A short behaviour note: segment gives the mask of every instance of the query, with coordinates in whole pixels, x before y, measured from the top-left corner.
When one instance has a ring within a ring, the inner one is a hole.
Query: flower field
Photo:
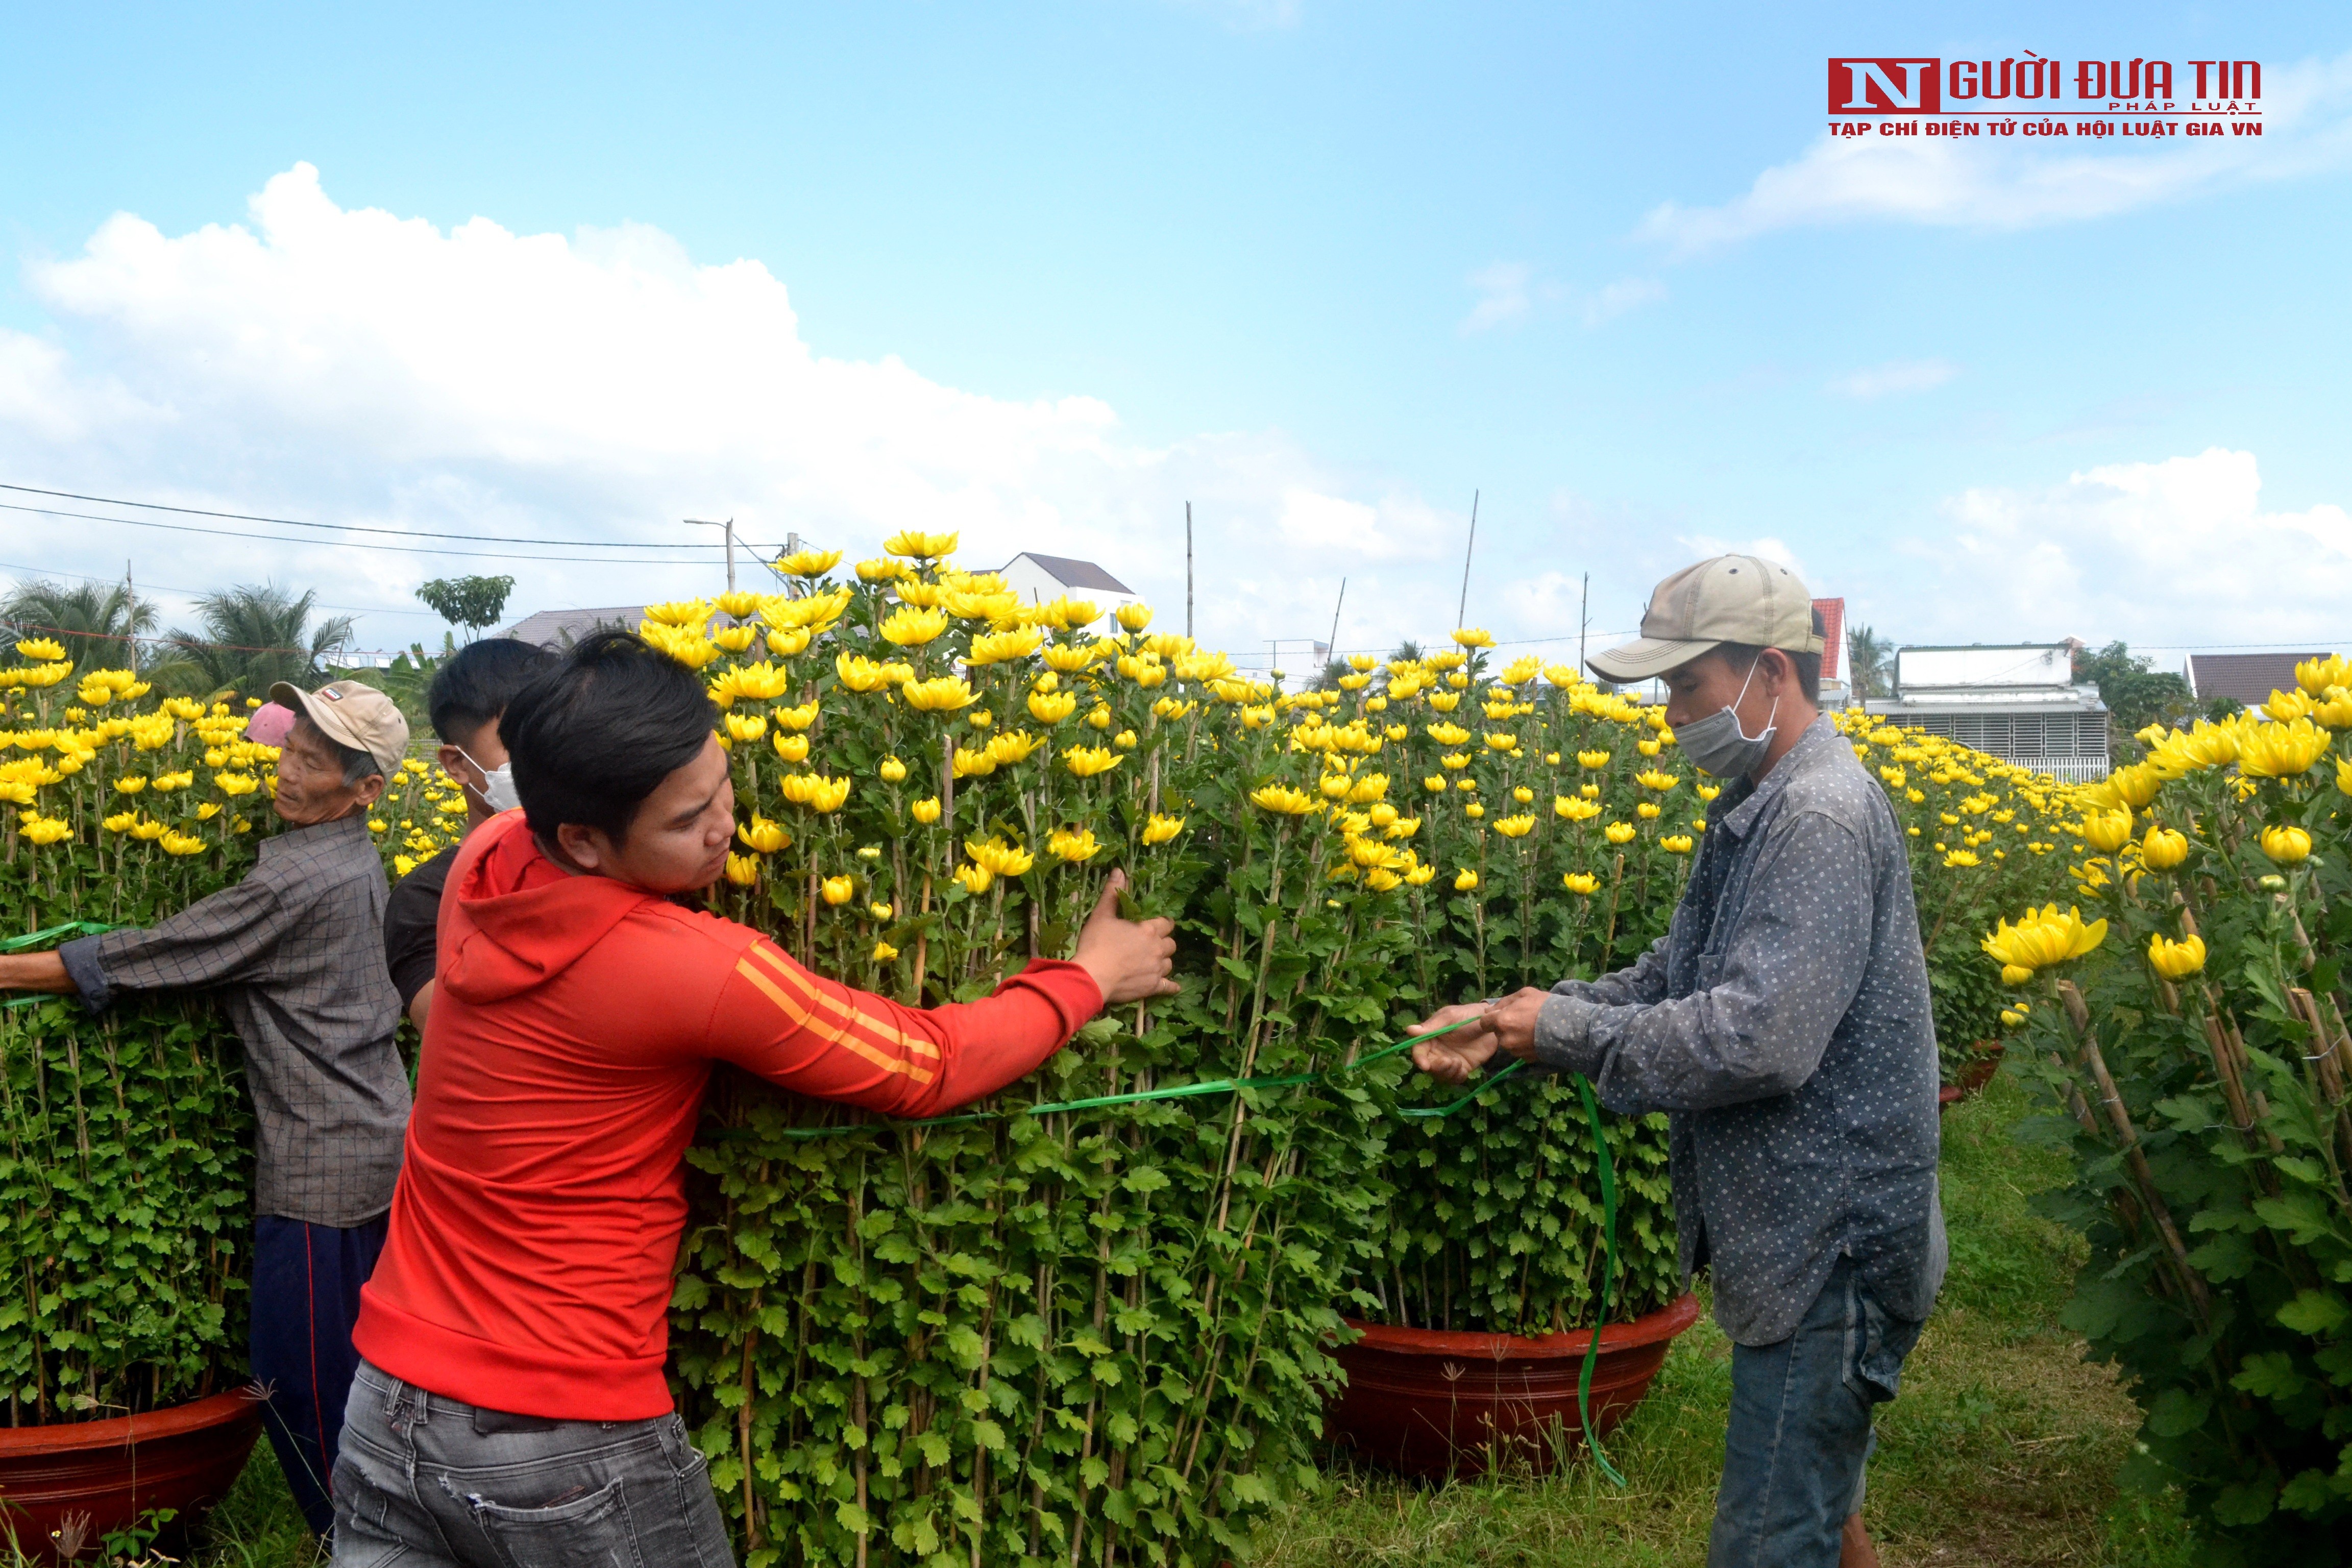
[[[1433,1005],[1623,964],[1664,931],[1718,787],[1680,761],[1663,716],[1466,628],[1426,658],[1359,661],[1333,689],[1285,693],[1128,607],[1111,632],[1090,604],[1022,605],[993,577],[951,567],[952,537],[903,536],[846,574],[830,551],[788,559],[793,592],[650,606],[645,636],[707,679],[734,764],[740,844],[712,901],[822,970],[911,1004],[973,998],[1034,954],[1064,954],[1113,866],[1130,874],[1129,910],[1179,921],[1181,995],[1097,1021],[1038,1075],[968,1114],[910,1127],[793,1100],[737,1076],[719,1081],[693,1160],[695,1205],[673,1310],[681,1399],[749,1561],[1214,1561],[1236,1553],[1276,1496],[1309,1478],[1341,1314],[1450,1328],[1572,1329],[1601,1313],[1596,1151],[1568,1087],[1525,1076],[1449,1108],[1395,1058],[1353,1066]],[[13,929],[154,918],[242,871],[270,760],[229,704],[148,704],[130,672],[48,679],[29,644],[10,696],[0,912]],[[1931,737],[1841,720],[1909,833],[1943,1037],[1965,1047],[2021,1017],[1977,943],[1998,912],[2044,902],[2098,868],[2064,829],[2077,813],[2067,790]],[[1612,1319],[1655,1307],[1676,1291],[1662,1117],[1607,1127],[1623,1198]],[[457,791],[412,760],[372,819],[394,872],[439,848],[464,823]],[[16,1040],[89,1041],[79,1009],[52,1002],[7,1015],[10,1083],[37,1073]],[[213,1206],[242,1227],[242,1169],[225,1154]],[[71,1131],[54,1117],[13,1170],[58,1162]],[[47,1319],[0,1326],[6,1345],[47,1343]]]
[[[1998,924],[1983,944],[2030,1005],[2026,1069],[2044,1093],[2048,1113],[2027,1131],[2074,1153],[2077,1180],[2049,1208],[2088,1237],[2092,1252],[2066,1320],[2119,1370],[2145,1413],[2143,1464],[2151,1476],[2180,1483],[2219,1563],[2317,1564],[2342,1562],[2352,1524],[2352,1045],[2344,1023],[2343,973],[2352,944],[2352,870],[2343,852],[2352,759],[2329,754],[2352,719],[2351,667],[2336,657],[2298,667],[2299,689],[2274,693],[2264,715],[2144,734],[2147,760],[2084,790],[2083,910],[2045,908]]]

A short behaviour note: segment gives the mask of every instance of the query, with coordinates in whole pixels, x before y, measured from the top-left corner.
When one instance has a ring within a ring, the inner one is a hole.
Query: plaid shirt
[[[335,1226],[355,1226],[387,1212],[400,1165],[411,1092],[394,1039],[401,1005],[383,963],[382,922],[388,888],[362,814],[291,829],[260,842],[257,867],[238,884],[205,898],[148,931],[121,930],[68,942],[58,951],[87,1006],[102,1011],[117,992],[216,985],[243,1045],[257,1123],[257,1213]]]

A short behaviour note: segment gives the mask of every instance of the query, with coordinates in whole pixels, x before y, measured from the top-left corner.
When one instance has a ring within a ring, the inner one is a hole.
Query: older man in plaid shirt
[[[121,930],[68,943],[54,953],[0,958],[0,987],[78,993],[92,1010],[103,1010],[118,992],[215,986],[243,1043],[257,1126],[257,1214],[250,1340],[251,1372],[270,1392],[268,1430],[289,1486],[311,1527],[324,1537],[334,1518],[328,1490],[356,1358],[351,1341],[361,1292],[383,1246],[411,1098],[394,1040],[401,1005],[382,960],[386,881],[365,818],[407,746],[406,721],[380,691],[341,680],[309,693],[281,682],[269,694],[296,713],[280,750],[273,805],[286,829],[260,842],[258,862],[246,879],[148,930]]]

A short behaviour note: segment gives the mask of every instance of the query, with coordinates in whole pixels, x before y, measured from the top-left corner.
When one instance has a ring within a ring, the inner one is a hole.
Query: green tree
[[[470,575],[426,581],[416,592],[416,596],[454,626],[465,628],[469,640],[498,621],[516,580],[510,575]]]
[[[124,585],[85,583],[69,587],[45,580],[19,580],[0,602],[0,621],[5,621],[14,639],[47,638],[58,642],[78,668],[137,668],[140,661],[135,636],[154,631],[158,620],[152,604],[136,600]]]
[[[267,584],[241,585],[199,597],[197,606],[201,633],[175,629],[166,639],[173,657],[167,681],[177,689],[209,695],[233,691],[242,696],[263,697],[270,684],[282,679],[305,688],[322,683],[328,667],[348,644],[352,631],[352,618],[343,615],[312,622],[316,591],[299,594]]]
[[[2076,684],[2095,683],[2111,717],[2112,727],[2119,739],[2132,735],[2153,722],[2178,722],[2196,711],[2186,683],[2179,674],[2154,669],[2152,658],[2131,654],[2125,641],[2116,639],[2097,651],[2079,647],[2073,656],[2073,675]]]
[[[1849,629],[1846,637],[1849,680],[1853,697],[1858,700],[1884,699],[1892,695],[1892,679],[1895,650],[1890,641],[1878,636],[1871,626],[1859,625]]]

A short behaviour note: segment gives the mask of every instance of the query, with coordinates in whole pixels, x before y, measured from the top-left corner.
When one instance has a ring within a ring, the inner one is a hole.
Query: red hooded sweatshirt
[[[667,1414],[667,1313],[685,1214],[683,1165],[713,1059],[728,1060],[790,1089],[908,1119],[934,1115],[993,1092],[1034,1070],[1102,1005],[1092,976],[1074,963],[1037,961],[983,1001],[918,1011],[814,975],[754,931],[604,877],[570,875],[541,854],[518,810],[484,824],[460,850],[439,913],[437,983],[384,1250],[362,1296],[354,1344],[377,1367],[426,1390],[487,1408],[546,1418],[628,1420]]]

